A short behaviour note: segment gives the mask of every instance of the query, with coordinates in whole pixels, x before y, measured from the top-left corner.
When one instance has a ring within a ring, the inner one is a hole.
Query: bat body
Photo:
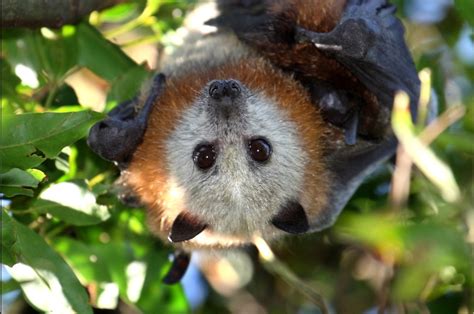
[[[149,118],[147,131],[128,168],[125,178],[131,188],[139,194],[150,209],[151,225],[157,226],[167,234],[178,216],[185,217],[182,228],[169,235],[174,242],[188,231],[200,230],[206,224],[204,231],[189,242],[199,245],[223,245],[249,242],[256,233],[270,239],[284,232],[272,224],[282,210],[292,212],[304,220],[322,219],[327,200],[325,196],[329,188],[328,173],[324,163],[324,148],[332,129],[324,124],[317,107],[313,105],[308,93],[301,84],[290,75],[273,66],[268,60],[254,53],[234,39],[233,51],[220,60],[216,58],[195,60],[191,70],[170,72],[165,88]],[[301,226],[298,218],[294,226],[288,226],[286,231],[297,233],[308,231],[309,225],[306,220]],[[204,44],[208,47],[220,47],[222,41],[229,41],[230,33],[209,39],[216,45]],[[201,148],[203,154],[208,154],[209,163],[201,167],[195,154]]]
[[[297,234],[320,230],[332,224],[363,179],[395,151],[396,141],[391,132],[389,118],[394,95],[397,90],[405,90],[412,98],[412,113],[415,117],[419,84],[414,66],[403,39],[403,27],[394,15],[394,7],[384,1],[302,0],[271,1],[253,0],[230,0],[217,3],[221,14],[210,21],[218,30],[194,41],[185,43],[159,71],[145,97],[120,106],[90,131],[89,144],[100,156],[117,162],[122,171],[121,182],[148,208],[150,225],[155,232],[184,248],[221,248],[237,246],[250,242],[256,234],[270,241],[285,234]],[[123,142],[122,148],[110,148],[109,142]]]

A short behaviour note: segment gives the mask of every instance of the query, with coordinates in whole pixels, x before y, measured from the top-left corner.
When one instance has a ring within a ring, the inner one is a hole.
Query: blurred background
[[[256,248],[250,247],[230,252],[195,253],[181,285],[166,286],[160,281],[170,266],[171,248],[149,234],[143,208],[129,208],[119,202],[114,182],[120,173],[114,166],[90,152],[85,140],[88,128],[118,103],[131,99],[139,92],[142,82],[151,77],[161,57],[180,45],[187,32],[183,25],[185,18],[197,5],[197,1],[140,0],[136,1],[105,1],[108,7],[92,7],[74,18],[78,23],[58,27],[3,27],[8,20],[2,7],[1,54],[1,89],[2,135],[0,142],[0,186],[2,214],[2,313],[91,313],[320,313],[320,309],[307,298],[295,282],[288,281],[286,271],[291,271],[323,298],[331,313],[474,313],[474,182],[473,178],[474,152],[474,0],[397,0],[398,14],[406,28],[406,37],[418,70],[431,77],[432,101],[438,102],[439,116],[431,129],[407,123],[398,127],[409,129],[411,138],[429,140],[419,147],[405,148],[409,153],[428,153],[430,158],[405,172],[408,181],[397,181],[394,164],[400,165],[402,158],[392,160],[369,177],[356,193],[333,227],[320,233],[288,238],[270,245],[275,255],[285,268],[283,272],[260,261]],[[406,202],[396,202],[395,187],[405,186]],[[25,11],[17,22],[32,20]],[[2,1],[2,6],[10,5],[16,1]],[[37,16],[47,14],[38,9]]]

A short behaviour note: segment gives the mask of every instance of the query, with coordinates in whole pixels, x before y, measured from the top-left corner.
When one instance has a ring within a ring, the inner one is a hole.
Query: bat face
[[[262,93],[252,92],[243,84],[235,80],[212,81],[205,86],[196,100],[184,113],[176,128],[166,141],[168,173],[186,193],[186,210],[205,221],[216,232],[233,235],[242,235],[249,238],[263,226],[268,225],[281,206],[289,200],[299,199],[303,182],[304,170],[309,158],[295,125],[273,100]]]
[[[326,190],[325,172],[321,150],[325,130],[319,113],[309,100],[306,90],[290,77],[260,59],[256,59],[217,68],[209,72],[196,74],[199,78],[182,80],[178,77],[169,81],[153,112],[142,144],[137,149],[125,176],[128,183],[150,208],[151,224],[174,242],[190,240],[198,245],[210,243],[247,242],[257,233],[270,239],[285,232],[298,233],[307,231],[309,227],[308,220],[320,210]],[[182,99],[177,101],[176,95],[183,95]]]

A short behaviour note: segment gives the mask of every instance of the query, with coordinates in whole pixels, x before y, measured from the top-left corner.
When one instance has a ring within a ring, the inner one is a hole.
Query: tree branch
[[[36,28],[45,27],[58,28],[66,24],[74,24],[93,11],[104,9],[127,0],[2,0],[1,5],[1,27],[21,27]]]

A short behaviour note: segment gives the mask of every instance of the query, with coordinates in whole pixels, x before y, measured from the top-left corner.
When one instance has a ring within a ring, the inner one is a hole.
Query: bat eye
[[[205,170],[210,168],[214,165],[216,158],[217,154],[214,145],[210,144],[200,144],[194,149],[193,156],[193,160],[196,166],[197,166],[201,169]]]
[[[255,139],[251,139],[248,143],[248,152],[251,158],[256,161],[259,162],[264,162],[268,160],[271,154],[272,150],[271,146],[268,142],[268,141],[262,138],[257,138]]]

